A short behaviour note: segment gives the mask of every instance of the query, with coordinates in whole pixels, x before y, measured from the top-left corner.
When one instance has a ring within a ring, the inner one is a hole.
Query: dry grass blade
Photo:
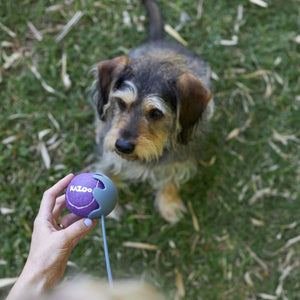
[[[253,287],[254,285],[253,281],[252,280],[249,272],[246,272],[244,275],[244,277],[245,281],[248,286]]]
[[[281,151],[281,149],[271,141],[268,142],[269,145],[274,151],[275,152],[281,157],[284,159],[287,159],[289,156]]]
[[[264,96],[265,99],[270,98],[272,94],[275,87],[273,87],[275,86],[271,84],[274,83],[274,80],[266,74],[264,76],[263,74],[264,81],[265,79],[266,86],[266,90]]]
[[[176,299],[179,299],[185,296],[185,289],[183,280],[182,276],[176,267],[174,271],[175,273],[176,286],[177,288]]]
[[[268,5],[265,1],[259,0],[249,0],[250,2],[259,6],[262,7],[266,8]]]
[[[234,26],[234,30],[237,34],[239,31],[241,23],[242,25],[243,15],[243,5],[238,5],[237,13],[237,17],[236,24]]]
[[[240,22],[243,20],[243,5],[238,5],[237,14],[237,21]]]
[[[169,25],[167,24],[165,24],[164,29],[167,33],[179,42],[185,46],[189,45],[188,44],[179,34],[178,32]]]
[[[15,209],[8,208],[4,207],[1,207],[0,210],[1,214],[5,215],[6,214],[10,214],[15,212]]]
[[[254,72],[247,74],[243,75],[242,77],[246,79],[254,78],[263,76],[268,73],[268,70],[263,69],[259,69],[261,70],[258,70]]]
[[[219,43],[220,45],[225,46],[234,46],[238,44],[238,36],[234,35],[233,35],[231,40],[226,40],[222,39]]]
[[[36,67],[36,66],[31,65],[30,67],[29,65],[29,67],[31,71],[35,76],[41,83],[42,87],[48,92],[54,94],[57,92],[43,80],[40,73],[38,71]]]
[[[201,17],[203,12],[203,4],[204,0],[199,0],[199,2],[197,6],[197,15],[196,17],[198,20],[202,18]]]
[[[238,136],[240,132],[240,128],[236,128],[234,129],[230,132],[226,138],[226,140],[229,140],[237,137]]]
[[[0,29],[1,29],[9,35],[10,37],[15,38],[17,35],[11,30],[0,22]]]
[[[1,44],[1,48],[11,48],[15,45],[13,43],[6,41],[2,41]]]
[[[64,27],[62,31],[55,39],[56,42],[60,42],[70,31],[74,25],[76,25],[81,18],[84,14],[82,11],[78,11]]]
[[[6,57],[5,52],[3,52],[3,57],[5,61],[5,63],[3,65],[3,69],[8,69],[19,62],[23,57],[23,54],[20,52],[16,52],[11,55],[12,56],[7,56]]]
[[[200,159],[199,162],[202,166],[206,167],[214,165],[216,161],[216,156],[212,156],[210,160],[208,161],[210,162],[206,162]]]
[[[250,198],[249,203],[249,205],[252,205],[257,202],[257,201],[265,196],[272,195],[276,194],[276,191],[273,191],[271,188],[267,187],[269,188],[260,189],[262,190],[257,190],[254,195]]]
[[[63,8],[63,5],[59,4],[58,5],[54,5],[50,6],[47,8],[46,8],[45,12],[46,10],[46,13],[59,11],[60,10]]]
[[[263,293],[259,293],[258,295],[261,299],[272,300],[277,300],[277,296],[272,295]]]
[[[287,145],[289,140],[297,142],[299,142],[299,139],[294,135],[283,135],[279,133],[274,129],[273,130],[273,138],[277,141],[281,142],[282,144],[286,146]]]
[[[246,245],[245,248],[249,253],[252,258],[265,270],[268,270],[268,267],[264,261],[263,263],[263,260],[259,258],[257,254],[251,249],[250,248],[250,247]]]
[[[199,232],[200,228],[199,230],[199,224],[196,216],[193,209],[191,202],[189,200],[188,205],[188,207],[191,214],[194,228],[196,232]]]
[[[36,29],[36,27],[29,21],[27,21],[27,24],[30,29],[32,32],[34,36],[38,41],[42,41],[43,39],[43,37],[40,31]]]
[[[291,229],[295,228],[298,224],[296,221],[289,224],[286,224],[281,226],[281,229],[285,230],[286,229]]]
[[[66,91],[70,89],[71,85],[71,81],[68,74],[67,73],[67,57],[65,53],[63,53],[62,58],[62,74],[61,74],[64,87]]]
[[[297,236],[288,240],[285,245],[280,248],[280,249],[275,252],[275,254],[277,254],[283,251],[284,251],[292,246],[297,243],[300,242],[300,235]]]
[[[42,140],[44,136],[45,136],[51,132],[51,129],[45,129],[39,132],[38,133],[38,139],[41,140]]]
[[[285,246],[285,248],[287,248],[295,244],[296,243],[300,242],[300,235],[298,236],[297,236],[288,240]]]
[[[126,25],[124,26],[129,28],[132,27],[132,24],[130,16],[128,12],[129,11],[124,10],[126,11],[123,11],[123,24]]]
[[[294,39],[294,41],[298,44],[300,44],[300,35],[297,35]]]
[[[214,81],[219,81],[220,79],[218,75],[216,75],[218,74],[213,71],[211,71],[211,79],[216,80]]]
[[[265,225],[265,222],[264,221],[253,218],[251,218],[251,221],[254,226],[256,226],[260,227]]]
[[[46,169],[50,169],[51,161],[50,156],[48,152],[47,148],[44,142],[40,142],[39,145],[39,147],[43,161],[46,168]]]
[[[15,283],[18,278],[19,277],[14,277],[16,278],[1,278],[0,281],[0,288],[2,288],[6,287]]]
[[[58,122],[51,113],[52,112],[48,112],[48,117],[54,126],[59,132],[60,129],[60,124]]]
[[[10,136],[6,138],[3,140],[2,139],[2,144],[6,144],[4,145],[9,144],[10,144],[16,140],[17,140],[18,137],[15,135],[11,136]]]
[[[124,242],[123,245],[125,247],[141,249],[146,250],[158,250],[158,247],[155,245],[150,244],[146,243],[137,242],[133,242],[127,241],[129,242]]]
[[[11,120],[23,118],[29,118],[33,116],[31,114],[27,114],[17,113],[18,114],[13,114],[8,117],[9,120]]]
[[[295,266],[287,266],[282,272],[282,273],[279,279],[279,283],[276,289],[275,293],[278,297],[279,296],[282,294],[283,288],[283,283],[284,281],[291,272]]]

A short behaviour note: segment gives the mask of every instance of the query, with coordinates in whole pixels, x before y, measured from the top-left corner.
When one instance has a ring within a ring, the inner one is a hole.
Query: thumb
[[[93,219],[94,220],[90,219],[86,218],[88,219],[81,219],[75,222],[62,231],[65,235],[66,236],[66,240],[72,243],[74,247],[82,238],[83,238],[96,226],[97,222],[97,220]]]

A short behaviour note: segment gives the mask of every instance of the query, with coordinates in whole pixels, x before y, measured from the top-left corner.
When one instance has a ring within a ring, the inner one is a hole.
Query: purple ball
[[[74,177],[69,184],[66,191],[66,205],[69,210],[73,213],[81,217],[88,217],[89,213],[94,210],[100,208],[93,196],[93,190],[97,187],[103,189],[104,187],[102,182],[93,178],[94,174],[92,173],[83,173]]]

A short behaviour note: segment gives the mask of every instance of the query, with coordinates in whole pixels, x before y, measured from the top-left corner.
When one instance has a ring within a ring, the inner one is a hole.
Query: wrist
[[[48,257],[46,261],[39,257],[32,257],[29,255],[28,259],[25,265],[21,275],[24,279],[25,277],[28,284],[33,286],[36,290],[36,294],[40,294],[51,289],[61,278],[65,270],[63,261],[57,260],[57,258]]]
[[[40,295],[45,291],[46,291],[45,286],[46,288],[46,279],[44,275],[39,274],[33,270],[26,268],[26,264],[16,282],[12,288],[6,300],[16,300],[24,298],[24,294],[29,297],[31,296],[35,298],[36,297]]]

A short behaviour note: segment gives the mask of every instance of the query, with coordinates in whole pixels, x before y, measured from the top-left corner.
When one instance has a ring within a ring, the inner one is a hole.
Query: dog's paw
[[[174,203],[169,203],[164,205],[160,207],[160,212],[163,218],[170,223],[173,224],[179,221],[184,213],[186,212],[186,208],[183,202],[178,203],[176,202],[177,203],[172,202]]]
[[[160,191],[157,194],[155,203],[160,213],[165,220],[173,224],[179,221],[184,213],[186,212],[186,208],[179,196],[177,192],[177,189],[174,189],[170,187]]]

